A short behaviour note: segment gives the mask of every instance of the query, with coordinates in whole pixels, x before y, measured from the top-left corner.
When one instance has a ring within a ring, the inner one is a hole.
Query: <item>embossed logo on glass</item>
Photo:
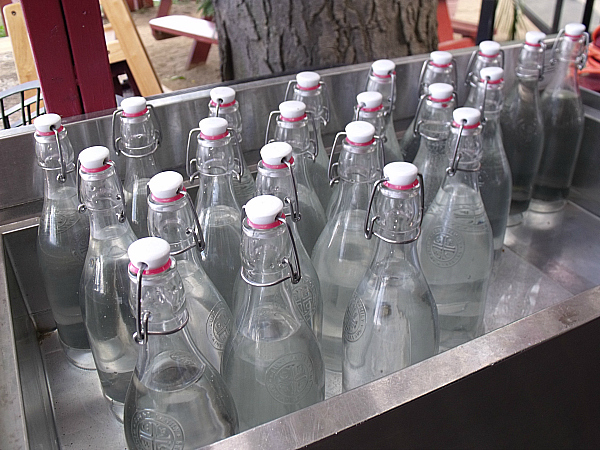
[[[361,299],[357,297],[354,297],[349,304],[348,308],[344,317],[343,330],[343,339],[349,342],[356,342],[362,335],[366,327],[366,309]]]
[[[314,383],[313,364],[309,357],[302,353],[292,353],[281,357],[271,364],[266,373],[266,385],[267,389],[273,398],[281,403],[288,404],[296,403],[301,400],[308,394]]]
[[[313,317],[315,310],[314,300],[315,296],[315,286],[310,280],[306,280],[303,278],[301,283],[294,285],[292,293],[294,302],[305,321],[311,326]]]
[[[446,227],[437,227],[427,236],[426,247],[428,256],[432,263],[443,268],[450,267],[459,262],[464,253],[464,240],[461,233]]]
[[[231,331],[233,322],[232,317],[228,310],[222,302],[218,302],[212,309],[207,320],[207,335],[213,347],[218,350],[223,350]]]
[[[140,410],[133,416],[131,424],[131,430],[134,443],[137,449],[166,450],[182,450],[184,447],[184,435],[183,430],[179,423],[173,418],[167,415],[150,410]]]

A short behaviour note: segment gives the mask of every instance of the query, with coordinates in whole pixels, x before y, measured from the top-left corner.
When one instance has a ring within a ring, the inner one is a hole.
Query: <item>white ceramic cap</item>
[[[79,157],[80,165],[87,169],[97,169],[103,167],[109,161],[109,157],[110,153],[108,148],[103,146],[93,146],[85,149],[80,152]]]
[[[235,101],[236,94],[235,90],[229,87],[216,87],[211,90],[210,93],[211,100],[218,105],[220,99],[223,104],[227,104],[231,103]]]
[[[133,96],[135,97],[131,97],[123,99],[120,105],[124,113],[129,114],[136,114],[141,112],[145,110],[147,105],[145,97]]]
[[[480,74],[481,79],[484,80],[488,77],[489,77],[489,81],[497,81],[502,79],[504,74],[504,70],[502,68],[498,67],[488,67],[481,69]]]
[[[456,123],[461,124],[462,120],[466,120],[466,124],[467,126],[479,124],[481,115],[479,110],[475,108],[465,107],[454,109],[453,114],[453,118]]]
[[[218,136],[224,134],[227,130],[228,124],[227,120],[221,117],[211,117],[203,119],[199,122],[199,126],[201,133],[207,136]]]
[[[570,23],[564,26],[565,34],[569,36],[576,37],[580,36],[584,33],[586,29],[585,25],[578,23]]]
[[[289,161],[292,155],[292,146],[285,142],[272,142],[263,146],[260,151],[261,158],[266,164],[274,166],[282,164],[284,160]]]
[[[388,182],[393,185],[400,186],[404,186],[411,185],[416,180],[418,171],[417,167],[413,164],[405,162],[393,162],[386,165],[383,170],[384,177],[388,178]]]
[[[451,63],[452,59],[452,54],[448,52],[444,51],[434,51],[430,53],[430,58],[432,62],[438,65],[446,65]]]
[[[488,41],[482,41],[479,45],[479,49],[482,54],[486,56],[494,56],[498,54],[500,49],[500,44],[494,41],[486,40]]]
[[[454,91],[452,85],[445,83],[434,83],[428,86],[428,90],[431,98],[438,100],[444,100],[452,97],[453,91]]]
[[[390,75],[390,73],[394,71],[396,66],[394,62],[390,60],[386,59],[381,59],[374,62],[371,67],[375,75],[382,77]]]
[[[358,94],[356,98],[358,105],[363,104],[365,108],[376,108],[382,105],[383,97],[381,93],[376,91],[365,91],[367,92],[362,92]]]
[[[267,225],[276,221],[281,214],[283,207],[283,202],[277,197],[270,195],[260,195],[249,200],[244,207],[248,220],[254,224],[259,225]]]
[[[527,31],[525,38],[525,43],[533,45],[537,45],[546,38],[546,34],[542,32],[538,31],[529,31],[528,33]]]
[[[152,270],[160,268],[166,265],[170,257],[170,246],[168,242],[158,237],[146,237],[133,242],[128,249],[128,254],[130,261],[138,270],[143,262],[148,266],[146,270]]]
[[[153,196],[160,199],[169,199],[174,197],[177,195],[183,184],[183,179],[182,175],[174,171],[164,171],[153,176],[148,183],[148,186]]]
[[[287,119],[293,119],[301,117],[305,115],[306,111],[306,105],[300,101],[291,100],[283,102],[279,105],[279,109],[282,116]]]
[[[347,137],[350,141],[361,144],[370,142],[374,137],[375,133],[375,129],[372,124],[364,121],[355,121],[349,123],[345,128],[345,132],[347,133]]]
[[[313,88],[319,84],[321,78],[319,74],[315,72],[305,71],[307,72],[301,72],[296,75],[296,81],[298,85],[304,88]]]
[[[61,118],[58,114],[51,113],[47,114],[44,114],[34,119],[34,124],[35,128],[38,132],[47,133],[52,131],[51,128],[53,127],[58,130],[61,125]]]

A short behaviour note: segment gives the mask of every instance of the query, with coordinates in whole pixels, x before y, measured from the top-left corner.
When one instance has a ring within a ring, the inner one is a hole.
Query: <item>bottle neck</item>
[[[464,106],[469,106],[480,110],[483,118],[484,116],[487,121],[488,116],[496,115],[502,110],[503,94],[503,82],[496,83],[490,82],[486,83],[480,80],[477,84],[477,88],[471,91],[467,100]]]
[[[59,177],[61,174],[61,169],[43,169],[44,179],[44,198],[49,199],[57,198],[62,196],[62,193],[68,190],[72,191],[76,188],[75,177],[75,172],[67,173],[64,182],[59,181]]]
[[[287,216],[292,212],[292,208],[297,214],[299,206],[296,197],[297,188],[298,184],[294,185],[290,168],[284,165],[280,165],[279,168],[267,168],[262,160],[257,164],[256,195],[272,195],[281,199],[284,203],[284,212]],[[295,157],[291,167],[296,183],[298,183],[298,169],[297,160]],[[292,204],[292,206],[287,202],[286,197]]]
[[[314,89],[310,90],[305,90],[301,89],[296,85],[294,89],[293,100],[300,101],[306,105],[306,111],[310,112],[314,115],[317,132],[320,132],[322,124],[324,126],[326,122],[323,93],[323,88],[321,85]]]
[[[285,142],[291,145],[292,147],[294,157],[298,158],[309,152],[313,152],[314,150],[311,146],[308,123],[308,117],[292,122],[283,119],[279,115],[277,122],[275,133],[275,140],[281,142]],[[315,126],[317,122],[315,119]]]
[[[390,242],[396,246],[402,246],[409,241],[416,240],[418,235],[422,217],[421,186],[417,181],[410,187],[399,188],[391,185],[387,181],[378,185],[374,195],[369,220],[376,218],[372,225],[374,234],[381,240]]]
[[[456,179],[458,174],[460,180],[469,180],[473,177],[477,181],[477,174],[480,167],[480,163],[482,154],[482,129],[481,125],[474,129],[464,129],[459,142],[459,135],[460,129],[453,125],[451,129],[451,133],[448,142],[449,167],[451,167],[453,162],[452,159],[458,140],[458,147],[457,151],[458,159],[458,164],[456,164],[457,172],[452,176],[446,178],[452,178]]]
[[[146,178],[150,178],[157,173],[157,167],[153,155],[149,155],[138,158],[126,157],[126,165],[125,180],[129,179],[133,177]]]
[[[146,155],[155,150],[158,144],[158,133],[151,119],[149,109],[143,114],[136,117],[128,117],[121,114],[120,121],[120,129],[121,133],[119,146],[125,154],[136,156]]]
[[[377,241],[375,247],[375,251],[371,267],[389,267],[389,265],[406,261],[410,262],[414,267],[420,267],[418,258],[416,241],[403,244],[393,244],[377,238],[375,238]]]
[[[66,128],[62,127],[57,133],[41,134],[37,132],[34,135],[36,143],[35,146],[38,165],[44,169],[60,169],[64,163],[65,171],[71,171],[75,168],[74,159],[74,151],[69,139],[68,140]]]

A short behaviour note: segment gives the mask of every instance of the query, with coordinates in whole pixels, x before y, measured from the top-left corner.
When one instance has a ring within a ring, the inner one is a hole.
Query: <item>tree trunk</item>
[[[220,0],[213,0],[215,8],[221,61],[221,72],[223,80],[239,79],[279,73],[321,68],[429,52],[437,48],[437,0]]]

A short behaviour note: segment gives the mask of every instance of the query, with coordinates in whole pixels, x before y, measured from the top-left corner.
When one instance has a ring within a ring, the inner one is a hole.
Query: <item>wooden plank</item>
[[[5,24],[11,41],[19,85],[34,80],[38,80],[38,76],[26,26],[22,10],[20,3],[13,3],[5,6],[3,10],[6,20]]]
[[[20,0],[36,65],[47,111],[66,117],[82,114],[83,108],[75,76],[75,72],[60,0]]]
[[[99,0],[106,16],[112,25],[127,61],[129,67],[135,79],[135,81],[140,91],[141,95],[146,96],[154,95],[162,93],[162,88],[147,54],[130,14],[129,9],[124,0]]]
[[[120,45],[119,41],[115,40],[106,43],[107,50],[110,64],[114,64],[126,60],[125,55]]]
[[[182,15],[170,15],[151,19],[149,22],[150,27],[156,30],[171,34],[188,37],[198,41],[218,45],[218,38],[216,30],[216,25],[212,22],[203,19]]]
[[[100,8],[98,0],[61,0],[79,87],[85,114],[117,107],[116,102],[110,66],[105,39]]]

